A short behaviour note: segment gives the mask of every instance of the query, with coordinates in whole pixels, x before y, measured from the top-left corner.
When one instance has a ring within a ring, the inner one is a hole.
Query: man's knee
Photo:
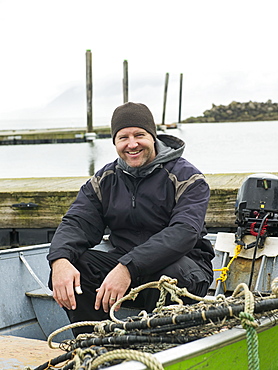
[[[190,292],[194,294],[199,294],[206,295],[207,291],[210,284],[210,277],[207,272],[200,267],[195,261],[184,255],[181,259],[170,265],[165,268],[159,272],[160,276],[165,275],[177,279],[177,285],[181,288],[185,287]]]

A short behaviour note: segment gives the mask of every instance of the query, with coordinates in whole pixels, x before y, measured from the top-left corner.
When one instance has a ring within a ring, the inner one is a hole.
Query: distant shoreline
[[[249,101],[249,102],[242,103],[234,101],[229,104],[225,106],[221,105],[215,106],[217,105],[212,104],[212,108],[203,112],[203,116],[191,117],[181,121],[181,123],[203,123],[226,122],[233,122],[256,121],[273,121],[278,120],[278,103],[273,103],[270,99],[265,103],[261,103]]]

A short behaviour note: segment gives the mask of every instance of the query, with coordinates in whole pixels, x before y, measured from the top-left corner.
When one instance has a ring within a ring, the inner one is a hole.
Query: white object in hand
[[[76,286],[75,288],[75,292],[78,294],[82,294],[83,293],[81,287],[82,286]]]

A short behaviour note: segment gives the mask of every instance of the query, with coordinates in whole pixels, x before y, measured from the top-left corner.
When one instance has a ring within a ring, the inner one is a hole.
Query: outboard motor
[[[271,174],[254,174],[247,177],[244,181],[238,192],[235,208],[236,222],[238,226],[236,234],[236,243],[243,245],[245,249],[256,247],[263,248],[266,237],[271,236],[278,236],[278,177]],[[252,235],[256,237],[256,241],[248,245],[245,245],[242,240],[245,235]]]

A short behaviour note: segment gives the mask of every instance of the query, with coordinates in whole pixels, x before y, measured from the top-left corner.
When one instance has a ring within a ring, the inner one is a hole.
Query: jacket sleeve
[[[197,180],[184,191],[180,196],[173,210],[171,219],[167,227],[149,238],[146,242],[135,247],[129,252],[119,259],[119,262],[127,266],[133,279],[137,279],[138,277],[158,271],[173,263],[188,253],[193,249],[201,235],[203,229],[205,216],[210,194],[209,188],[207,184],[204,180]]]
[[[102,207],[96,195],[93,190],[90,180],[81,187],[76,199],[62,220],[56,231],[52,240],[49,253],[47,257],[50,262],[60,258],[65,258],[74,263],[85,250],[99,244],[103,235],[105,227],[102,216]]]

